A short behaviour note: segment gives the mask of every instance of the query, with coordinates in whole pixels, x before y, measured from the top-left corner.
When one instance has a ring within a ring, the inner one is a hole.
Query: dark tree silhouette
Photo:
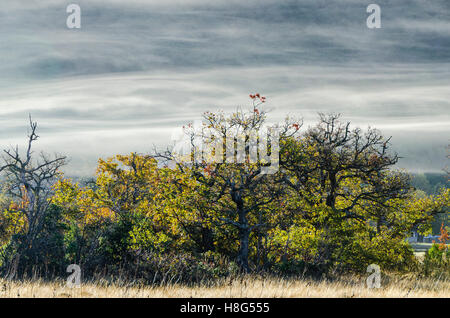
[[[41,230],[50,203],[49,200],[52,194],[52,187],[59,173],[60,168],[66,163],[66,157],[58,155],[52,157],[42,152],[38,156],[34,156],[32,148],[34,142],[38,141],[37,128],[37,123],[33,121],[30,115],[29,120],[30,129],[28,136],[27,146],[24,154],[21,154],[18,146],[9,149],[5,149],[2,157],[4,162],[0,168],[0,172],[4,175],[7,186],[7,194],[19,202],[16,209],[26,217],[27,224],[23,239],[19,246],[14,262],[16,268],[22,253],[26,251],[31,251],[35,248],[34,243],[35,238]],[[11,273],[14,277],[15,270]]]

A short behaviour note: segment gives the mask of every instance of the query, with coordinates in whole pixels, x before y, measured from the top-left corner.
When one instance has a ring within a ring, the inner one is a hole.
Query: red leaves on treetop
[[[213,171],[211,166],[210,165],[206,165],[208,166],[205,166],[204,171],[206,173],[210,176],[214,175],[213,174]]]
[[[449,235],[446,229],[445,228],[443,222],[441,225],[441,230],[440,228],[441,235],[439,237],[439,241],[441,241],[440,246],[439,244],[439,249],[441,250],[445,249],[446,245],[446,241],[449,239]]]
[[[253,98],[253,100],[257,98],[259,99],[261,103],[264,103],[266,101],[266,97],[262,96],[258,93],[257,93],[253,95],[251,94],[249,95],[252,100]]]
[[[293,127],[297,130],[299,130],[299,124],[295,123],[291,126]]]

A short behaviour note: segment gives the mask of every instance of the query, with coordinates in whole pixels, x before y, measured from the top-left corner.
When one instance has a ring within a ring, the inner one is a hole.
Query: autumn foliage
[[[374,129],[363,131],[350,125],[335,114],[320,114],[317,125],[303,129],[302,120],[289,118],[275,125],[280,132],[279,170],[273,174],[260,174],[266,163],[247,160],[235,162],[200,160],[188,163],[177,161],[170,150],[145,154],[132,153],[99,160],[96,174],[89,180],[75,181],[60,175],[52,185],[48,209],[35,242],[42,268],[53,268],[55,272],[63,273],[65,264],[80,264],[87,275],[120,273],[150,282],[162,281],[170,272],[172,279],[189,282],[198,281],[206,277],[221,277],[242,271],[320,275],[332,272],[365,271],[367,265],[374,263],[390,270],[405,270],[417,265],[411,247],[405,240],[412,230],[429,231],[431,222],[438,213],[448,213],[450,190],[445,188],[435,196],[419,196],[410,184],[410,175],[393,167],[399,158],[391,149],[390,140]],[[208,112],[204,114],[204,126],[226,136],[228,129],[239,129],[248,140],[250,134],[266,125],[267,114],[263,106],[267,98],[257,93],[250,95],[253,107],[247,111],[239,110],[231,114]],[[30,210],[30,193],[22,189],[19,196],[8,203],[1,215],[3,254],[2,265],[5,269],[15,254],[20,237],[27,234],[28,222],[23,211]],[[440,249],[445,249],[449,234],[442,225]],[[185,124],[184,132],[193,135],[192,124]],[[22,274],[28,271],[26,262],[22,268]],[[168,162],[177,162],[173,167]],[[26,260],[35,267],[31,259]]]

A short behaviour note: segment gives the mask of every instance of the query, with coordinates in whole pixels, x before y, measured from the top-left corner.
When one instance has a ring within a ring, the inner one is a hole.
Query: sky
[[[251,0],[247,1],[225,0],[167,0],[163,1],[143,0],[74,0],[70,2],[54,0],[14,0],[0,3],[0,148],[25,144],[29,113],[38,122],[40,139],[36,150],[63,153],[71,159],[65,173],[76,176],[88,176],[94,173],[98,158],[133,152],[148,153],[156,146],[170,144],[173,130],[190,121],[198,120],[205,111],[234,111],[238,106],[250,108],[249,94],[258,92],[266,96],[268,101],[263,107],[269,111],[269,121],[276,122],[288,115],[304,118],[305,127],[316,124],[319,112],[342,113],[342,119],[351,121],[353,127],[376,127],[386,136],[392,136],[392,145],[401,157],[397,167],[413,172],[440,172],[448,163],[447,156],[450,137],[450,0],[398,0],[394,1],[326,0]],[[71,2],[81,7],[81,29],[68,29],[66,8]],[[381,7],[381,29],[368,29],[366,8],[372,2]]]

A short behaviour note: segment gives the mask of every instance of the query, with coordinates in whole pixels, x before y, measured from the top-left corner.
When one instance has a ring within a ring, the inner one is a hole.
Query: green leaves
[[[318,126],[302,132],[298,123],[286,119],[280,137],[280,170],[274,175],[259,175],[260,163],[210,162],[179,163],[176,170],[158,166],[157,157],[135,154],[119,155],[99,161],[95,183],[83,186],[62,178],[55,186],[52,202],[64,208],[64,216],[67,222],[76,226],[78,233],[93,241],[98,240],[95,232],[100,232],[103,246],[111,246],[110,251],[126,251],[130,253],[149,253],[158,257],[179,252],[194,255],[205,253],[216,253],[229,258],[238,258],[245,267],[266,268],[288,262],[306,265],[325,271],[334,268],[359,271],[374,263],[389,269],[403,269],[414,263],[413,253],[405,239],[413,228],[423,232],[429,231],[430,222],[437,213],[448,212],[450,189],[445,189],[437,196],[428,196],[415,192],[410,185],[410,177],[406,173],[392,169],[397,157],[389,152],[389,140],[375,130],[350,129],[349,123],[341,124],[335,115],[322,115]],[[232,115],[205,113],[206,126],[224,134],[231,128],[246,131],[262,127],[265,120],[264,111],[259,110],[247,112],[240,110]],[[116,243],[108,245],[108,238]],[[120,235],[116,231],[127,231]]]

